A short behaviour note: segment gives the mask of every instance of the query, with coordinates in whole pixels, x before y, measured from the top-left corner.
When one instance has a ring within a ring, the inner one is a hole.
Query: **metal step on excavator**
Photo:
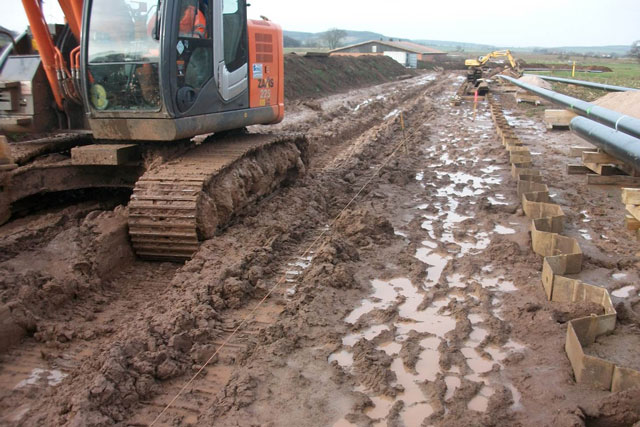
[[[163,260],[188,260],[198,248],[199,242],[212,237],[240,210],[306,171],[307,141],[303,135],[254,134],[243,129],[253,124],[276,124],[284,118],[284,78],[282,29],[271,21],[248,19],[246,0],[92,0],[59,0],[67,25],[47,26],[39,0],[22,0],[30,30],[11,38],[0,55],[0,133],[5,135],[0,142],[0,223],[10,220],[20,202],[37,199],[42,194],[101,188],[124,188],[132,191],[129,207],[129,227],[132,246],[139,257]],[[7,143],[7,135],[16,141]]]

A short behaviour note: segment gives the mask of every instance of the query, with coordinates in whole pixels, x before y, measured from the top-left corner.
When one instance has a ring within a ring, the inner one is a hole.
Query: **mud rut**
[[[521,213],[503,149],[497,141],[488,110],[482,105],[474,122],[469,106],[449,106],[461,78],[451,74],[426,76],[323,99],[321,112],[299,106],[281,128],[306,133],[312,142],[312,159],[308,175],[243,212],[221,235],[205,243],[187,265],[134,262],[87,294],[64,302],[63,309],[43,314],[36,322],[48,339],[30,338],[2,356],[0,367],[0,421],[8,425],[148,425],[279,278],[286,275],[287,281],[196,380],[156,425],[391,425],[580,425],[583,419],[623,419],[599,410],[609,394],[575,386],[563,347],[566,318],[575,316],[580,308],[550,306],[539,285],[540,260],[530,251],[527,220]],[[329,233],[324,245],[304,258],[300,256],[403,138],[398,122],[401,110],[407,124],[407,152],[399,155],[376,177],[357,205],[344,214]],[[615,396],[626,421],[636,422],[632,396]],[[528,129],[538,125],[521,117]]]

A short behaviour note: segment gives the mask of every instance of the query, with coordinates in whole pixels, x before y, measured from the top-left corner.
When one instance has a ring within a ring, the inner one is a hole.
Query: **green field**
[[[577,65],[592,66],[606,66],[613,70],[612,72],[595,73],[583,72],[576,72],[574,78],[569,71],[530,72],[532,74],[547,75],[556,77],[569,78],[594,82],[621,86],[640,89],[640,63],[629,59],[605,60],[585,60],[581,58],[575,60]],[[558,83],[553,83],[553,89],[566,94],[588,101],[593,101],[605,95],[606,91]],[[561,62],[556,60],[555,63]]]

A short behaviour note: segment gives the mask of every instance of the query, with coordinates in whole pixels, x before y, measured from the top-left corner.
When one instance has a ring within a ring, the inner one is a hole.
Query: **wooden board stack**
[[[572,157],[581,157],[582,164],[569,164],[567,167],[567,174],[587,174],[587,183],[591,185],[613,185],[640,186],[640,178],[637,172],[618,159],[596,148],[580,147],[572,146],[569,155]]]

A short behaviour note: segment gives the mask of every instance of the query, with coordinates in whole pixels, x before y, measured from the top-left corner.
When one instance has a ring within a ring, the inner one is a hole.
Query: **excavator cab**
[[[237,128],[252,124],[276,122],[281,119],[283,101],[278,89],[283,83],[279,77],[281,66],[281,29],[268,21],[247,21],[246,0],[87,0],[85,4],[81,55],[85,102],[90,128],[97,139],[160,140],[175,140],[212,132]],[[249,89],[259,92],[252,104]],[[272,55],[260,55],[256,48],[269,51]],[[265,38],[271,42],[266,47]],[[273,94],[263,90],[273,89]]]
[[[90,131],[96,140],[171,141],[258,124],[278,123],[284,116],[282,29],[271,21],[247,19],[247,0],[58,0],[68,23],[60,33],[53,33],[45,21],[40,0],[22,0],[30,25],[28,49],[21,49],[18,42],[4,50],[0,56],[0,132],[23,132]]]

